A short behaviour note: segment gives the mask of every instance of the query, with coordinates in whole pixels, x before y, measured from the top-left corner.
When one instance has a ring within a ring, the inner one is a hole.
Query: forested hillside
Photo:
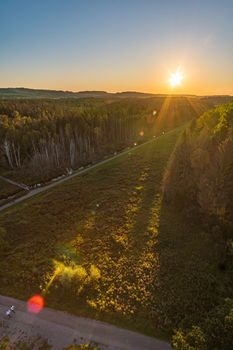
[[[209,104],[196,98],[176,97],[159,97],[155,98],[139,99],[134,98],[115,101],[111,99],[85,99],[77,100],[73,99],[51,100],[1,100],[0,105],[0,159],[2,167],[15,170],[25,168],[30,169],[31,173],[43,176],[47,176],[57,170],[58,172],[62,169],[74,169],[80,166],[97,160],[104,155],[121,149],[135,142],[141,142],[155,134],[176,127],[190,120],[209,108]]]
[[[50,99],[73,98],[79,99],[82,98],[104,98],[108,97],[113,98],[139,97],[147,97],[155,95],[148,93],[132,92],[129,91],[116,93],[111,93],[104,91],[83,91],[75,92],[71,91],[55,90],[38,89],[22,88],[0,88],[0,99],[40,99],[45,98]]]
[[[194,328],[187,334],[178,333],[175,341],[176,349],[192,349],[185,346],[185,342],[195,349],[232,349],[233,339],[233,241],[233,125],[233,103],[220,106],[205,113],[198,119],[193,121],[190,126],[183,134],[173,154],[164,179],[164,200],[183,211],[191,224],[199,221],[200,231],[204,228],[215,243],[216,247],[220,253],[218,264],[214,269],[218,268],[221,274],[224,274],[225,281],[229,281],[228,288],[216,291],[219,297],[218,301],[202,323],[199,328]]]

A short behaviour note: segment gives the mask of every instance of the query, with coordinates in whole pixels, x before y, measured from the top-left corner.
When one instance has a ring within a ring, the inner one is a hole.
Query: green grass
[[[75,314],[96,318],[156,336],[168,338],[173,328],[183,324],[187,325],[194,323],[226,292],[229,284],[227,274],[223,275],[219,272],[217,265],[219,253],[214,242],[207,233],[185,221],[181,213],[165,204],[161,195],[161,183],[166,164],[180,132],[178,129],[142,147],[97,168],[82,176],[76,177],[1,213],[0,218],[0,225],[7,230],[9,249],[0,256],[0,293],[24,299],[36,293],[43,293],[47,306],[65,310]]]

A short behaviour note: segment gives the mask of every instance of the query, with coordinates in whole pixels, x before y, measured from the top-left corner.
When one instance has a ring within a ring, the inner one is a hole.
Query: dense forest
[[[215,242],[217,247],[221,253],[218,269],[225,277],[225,281],[229,280],[228,288],[218,292],[221,296],[218,302],[209,312],[206,318],[200,325],[196,325],[190,330],[185,333],[181,331],[177,333],[174,339],[174,348],[179,349],[232,349],[233,339],[233,222],[233,136],[233,103],[220,106],[205,113],[199,118],[193,121],[188,129],[184,132],[174,152],[166,172],[164,180],[164,200],[174,205],[184,212],[190,223],[199,221],[200,231],[203,226]]]
[[[45,176],[56,170],[75,169],[82,165],[94,162],[106,154],[120,150],[136,141],[141,142],[155,134],[178,126],[190,120],[209,108],[209,103],[196,98],[176,97],[157,97],[153,98],[136,99],[136,98],[116,100],[112,99],[71,99],[49,100],[1,100],[0,105],[0,159],[2,167],[6,169],[18,169],[27,168],[33,173]]]

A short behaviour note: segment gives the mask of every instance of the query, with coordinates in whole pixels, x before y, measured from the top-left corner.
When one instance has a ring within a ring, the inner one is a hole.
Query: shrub
[[[90,344],[82,344],[76,345],[78,344],[72,344],[74,345],[70,345],[64,348],[63,350],[99,350],[99,349],[95,344],[94,346]]]
[[[197,326],[193,326],[191,330],[187,333],[186,334],[180,330],[176,332],[176,333],[172,340],[172,347],[176,350],[206,350],[206,342],[204,334],[202,330]]]
[[[96,280],[100,279],[101,275],[100,271],[95,265],[91,265],[90,270],[90,279],[93,281],[98,281]]]
[[[201,327],[197,326],[193,326],[190,330],[184,331],[180,330],[176,332],[172,339],[172,347],[177,350],[210,350],[214,349],[219,350],[232,350],[233,338],[233,299],[226,299],[224,303],[213,309],[208,315],[206,319],[202,322]]]

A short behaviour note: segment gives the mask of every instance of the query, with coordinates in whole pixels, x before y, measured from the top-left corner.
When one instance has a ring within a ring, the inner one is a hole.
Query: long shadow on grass
[[[208,232],[204,232],[200,225],[196,225],[186,219],[181,211],[178,211],[175,205],[168,204],[162,199],[160,214],[158,241],[156,245],[156,249],[159,259],[160,266],[157,277],[153,283],[153,317],[157,328],[165,329],[171,331],[175,328],[182,327],[187,328],[198,323],[213,306],[217,301],[216,285],[222,283],[215,268],[217,255],[216,246]]]
[[[143,190],[142,195],[142,199],[140,208],[136,215],[135,222],[134,226],[132,230],[132,235],[131,235],[135,245],[139,248],[145,243],[143,239],[144,235],[147,235],[148,229],[153,219],[153,212],[155,208],[159,211],[158,205],[160,205],[159,200],[161,193],[161,185],[163,170],[161,165],[157,168],[155,166],[148,171],[148,179]],[[137,253],[140,254],[140,248]]]

